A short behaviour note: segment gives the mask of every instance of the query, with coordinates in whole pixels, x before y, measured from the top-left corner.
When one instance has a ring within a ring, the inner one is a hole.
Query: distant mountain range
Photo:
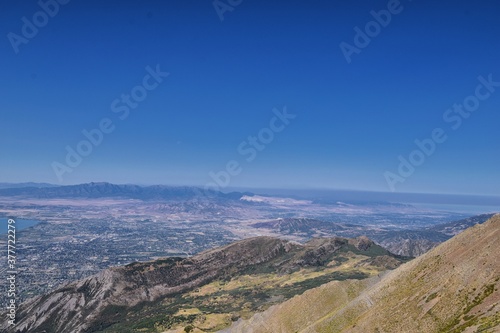
[[[233,199],[238,200],[244,195],[253,195],[250,193],[245,193],[235,192],[227,193],[211,190],[206,190],[195,187],[190,187],[186,186],[182,187],[157,185],[151,186],[127,185],[117,185],[104,182],[98,183],[90,183],[77,185],[57,186],[46,184],[27,183],[23,184],[10,185],[11,187],[0,188],[0,196],[17,197],[44,198],[48,199],[53,198],[121,198],[147,200],[163,200],[170,199],[183,200],[197,198],[201,199],[205,198],[218,199]]]
[[[456,195],[440,194],[379,192],[338,190],[317,190],[291,189],[287,190],[273,189],[256,189],[250,190],[234,188],[228,188],[228,191],[236,194],[245,193],[252,196],[256,194],[267,196],[273,196],[311,200],[315,203],[328,205],[343,202],[364,205],[368,204],[373,205],[379,204],[384,205],[391,203],[395,206],[401,206],[401,202],[424,203],[470,205],[483,205],[500,206],[500,196],[474,195]],[[105,182],[95,182],[83,184],[64,186],[46,183],[24,182],[26,183],[0,183],[0,196],[29,196],[36,195],[42,198],[55,197],[59,194],[69,197],[101,197],[105,196],[112,197],[120,196],[125,197],[141,198],[141,193],[144,193],[144,198],[162,198],[165,193],[159,193],[163,189],[195,189],[196,193],[202,192],[206,195],[205,191],[195,186],[175,186],[155,185],[151,186],[131,185],[117,185]],[[41,189],[56,188],[61,190],[45,192]],[[208,191],[209,194],[213,192],[220,193],[216,191]],[[172,198],[168,194],[165,198]]]
[[[46,183],[24,182],[26,183],[0,183],[0,189],[24,188],[41,188],[55,187],[59,186],[57,185]]]

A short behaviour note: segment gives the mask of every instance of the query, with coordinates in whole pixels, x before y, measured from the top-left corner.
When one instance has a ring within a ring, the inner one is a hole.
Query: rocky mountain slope
[[[290,332],[361,332],[365,333],[400,332],[421,332],[425,333],[442,332],[500,332],[500,262],[497,257],[500,252],[500,215],[496,215],[484,224],[479,224],[452,238],[429,252],[389,273],[379,281],[349,281],[333,282],[311,290],[286,302],[272,307],[246,321],[241,320],[223,332],[281,333]]]
[[[333,280],[364,279],[386,270],[398,267],[404,259],[393,255],[364,237],[353,239],[338,238],[314,239],[304,245],[271,237],[258,237],[240,241],[224,247],[204,252],[189,258],[172,258],[108,269],[97,275],[68,285],[46,295],[31,300],[22,305],[18,314],[18,323],[16,327],[18,333],[39,332],[51,333],[110,332],[156,332],[180,326],[192,325],[203,332],[226,326],[240,317],[250,317],[253,313],[267,309],[270,305],[279,303],[309,289]]]

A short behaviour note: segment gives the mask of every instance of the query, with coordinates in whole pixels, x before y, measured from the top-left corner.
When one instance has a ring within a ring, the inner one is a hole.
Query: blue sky
[[[6,0],[0,6],[0,27],[2,31],[0,72],[3,79],[0,120],[0,182],[34,181],[67,184],[95,181],[122,183],[204,185],[215,180],[209,175],[225,172],[228,161],[237,161],[239,172],[229,176],[228,186],[240,187],[325,188],[389,191],[387,172],[400,177],[391,189],[400,192],[483,194],[500,195],[500,141],[497,133],[500,120],[500,87],[481,102],[478,108],[456,129],[442,118],[448,109],[475,93],[479,75],[500,82],[499,62],[500,58],[500,3],[493,1],[401,1],[399,14],[391,14],[391,21],[347,62],[339,46],[343,41],[354,46],[355,26],[362,28],[374,19],[370,12],[388,9],[388,1],[220,1],[233,9],[224,13],[222,22],[211,1],[69,1],[31,38],[17,46],[17,54],[8,36],[12,33],[22,37],[23,17],[31,22],[41,8],[37,2]],[[143,83],[148,67],[170,73],[122,120],[110,105]],[[274,116],[273,109],[282,111],[286,107],[287,113],[297,115],[250,161],[237,148],[268,127]],[[407,177],[398,173],[400,155],[407,159],[417,147],[413,141],[431,138],[434,128],[442,128],[447,138]],[[115,128],[73,168],[66,164],[67,146],[74,150],[85,137],[81,131],[95,129],[107,117]],[[54,170],[54,161],[71,169],[59,169],[60,178]]]

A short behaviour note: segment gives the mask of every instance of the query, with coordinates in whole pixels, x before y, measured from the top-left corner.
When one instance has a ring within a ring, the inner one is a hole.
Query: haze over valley
[[[477,215],[475,206],[470,213],[424,208],[407,203],[377,201],[371,202],[365,200],[366,193],[359,193],[357,200],[346,194],[346,202],[336,201],[343,193],[331,192],[333,199],[327,199],[323,193],[321,197],[291,197],[240,192],[205,192],[195,187],[117,185],[106,183],[90,183],[80,185],[57,187],[16,187],[0,190],[0,216],[40,221],[35,225],[17,233],[18,262],[21,300],[44,293],[69,282],[96,274],[106,268],[171,256],[186,257],[242,239],[259,236],[277,237],[303,243],[317,237],[353,237],[367,236],[395,254],[411,257],[418,256],[474,224],[486,221],[492,214]],[[485,213],[494,212],[492,206],[483,206]],[[448,205],[453,199],[452,195],[445,200]],[[495,197],[490,197],[488,203],[495,203]],[[464,198],[456,197],[459,203]],[[0,244],[7,244],[3,238]]]

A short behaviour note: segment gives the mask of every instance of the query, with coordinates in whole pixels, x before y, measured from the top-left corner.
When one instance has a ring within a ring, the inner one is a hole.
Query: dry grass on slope
[[[296,296],[288,301],[270,308],[266,311],[255,315],[248,320],[241,320],[228,329],[221,331],[221,333],[278,333],[299,332],[308,324],[313,324],[322,317],[331,315],[333,311],[341,309],[354,299],[364,290],[369,286],[377,283],[381,279],[375,276],[371,278],[360,280],[332,281],[316,288],[307,291],[300,296]]]
[[[406,332],[448,332],[452,333],[465,332],[494,332],[500,324],[500,261],[498,257],[500,250],[500,215],[497,215],[487,222],[469,229],[421,257],[402,266],[389,274],[376,286],[348,305],[342,312],[318,323],[312,331],[325,333],[340,332],[395,332],[399,333]]]

